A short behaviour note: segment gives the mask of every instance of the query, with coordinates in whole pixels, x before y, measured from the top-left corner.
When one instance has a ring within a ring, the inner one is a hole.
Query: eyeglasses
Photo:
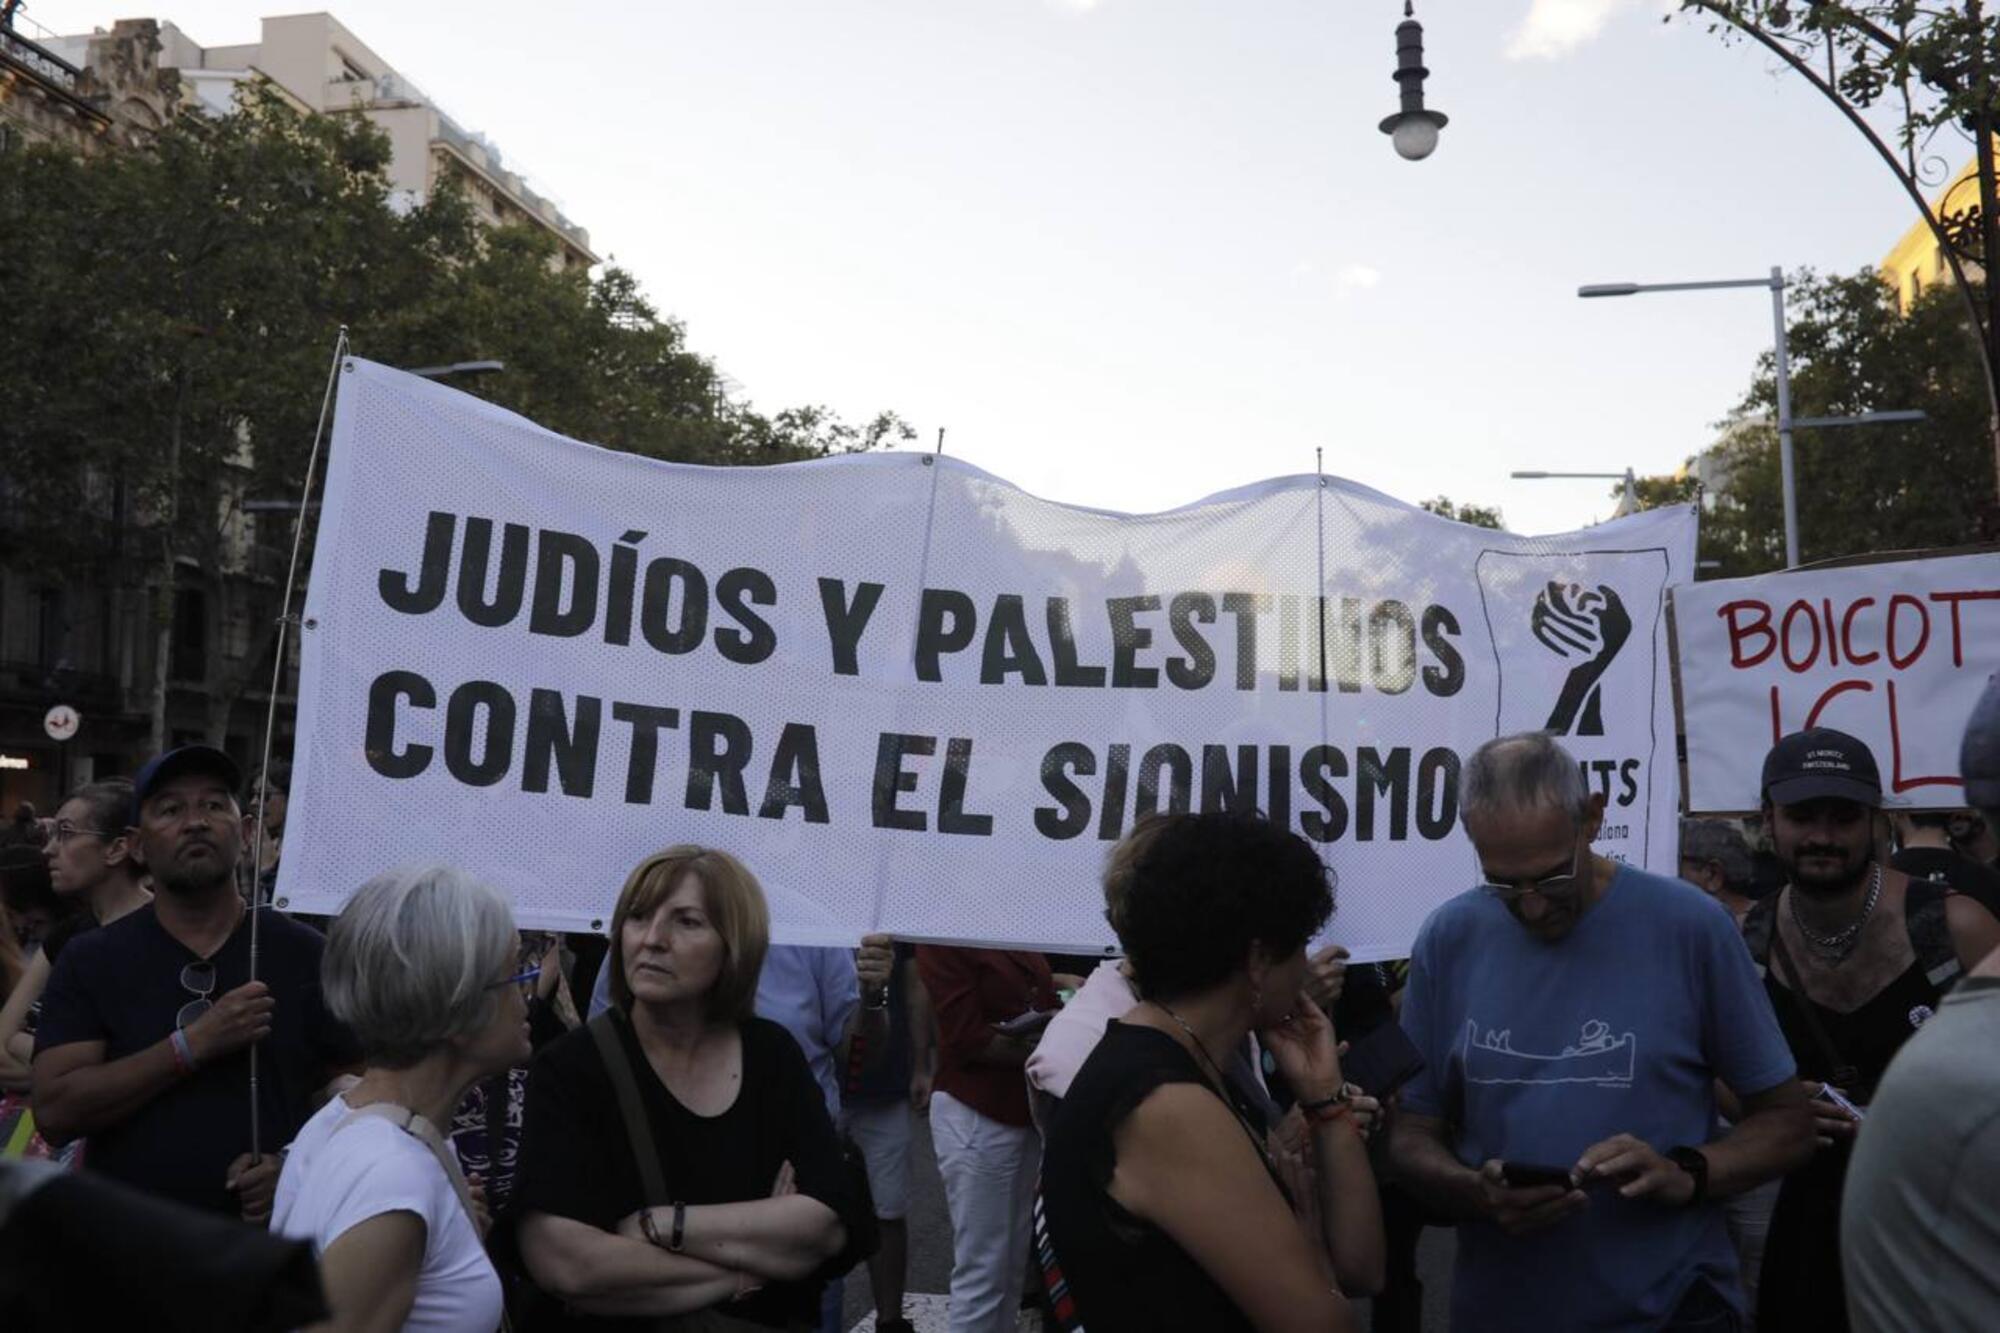
[[[535,964],[510,977],[489,984],[487,989],[497,989],[510,985],[517,985],[524,999],[531,996],[541,975],[542,970],[539,964]]]
[[[67,821],[57,821],[49,838],[52,845],[60,846],[79,836],[90,836],[109,839],[118,836],[117,832],[74,825]]]
[[[218,982],[213,962],[203,960],[186,964],[180,974],[180,985],[197,998],[182,1006],[175,1016],[176,1029],[185,1029],[208,1012],[212,1006],[210,997]]]
[[[1575,897],[1581,876],[1583,851],[1580,844],[1573,856],[1572,868],[1569,872],[1545,877],[1540,879],[1508,882],[1486,881],[1478,885],[1481,890],[1510,906],[1531,891],[1549,900],[1565,901]]]

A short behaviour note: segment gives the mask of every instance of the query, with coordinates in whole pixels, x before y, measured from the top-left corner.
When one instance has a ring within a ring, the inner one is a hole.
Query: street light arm
[[[458,362],[434,366],[407,368],[405,373],[424,378],[436,380],[454,376],[498,373],[504,371],[505,367],[502,361],[488,359]]]
[[[1888,410],[1846,416],[1794,417],[1791,424],[1794,430],[1817,428],[1835,428],[1885,424],[1922,422],[1929,419],[1923,410]]]
[[[1782,277],[1761,277],[1754,279],[1718,280],[1660,283],[1629,283],[1589,284],[1579,287],[1578,296],[1584,298],[1623,296],[1646,293],[1696,291],[1743,288],[1772,288],[1784,285]]]

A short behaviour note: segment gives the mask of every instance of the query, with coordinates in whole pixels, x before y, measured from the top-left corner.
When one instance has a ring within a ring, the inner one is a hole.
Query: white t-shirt
[[[303,1126],[290,1148],[277,1185],[270,1228],[283,1235],[311,1241],[320,1255],[345,1232],[370,1218],[397,1211],[413,1213],[424,1222],[426,1239],[414,1303],[403,1328],[421,1333],[491,1333],[501,1322],[503,1297],[499,1278],[449,1178],[427,1145],[386,1119],[367,1115],[334,1134],[334,1129],[354,1110],[336,1096]]]

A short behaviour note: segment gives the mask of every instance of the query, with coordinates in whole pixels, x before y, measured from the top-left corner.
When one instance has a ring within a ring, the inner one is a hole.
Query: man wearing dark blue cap
[[[134,782],[135,845],[156,887],[155,901],[74,941],[61,955],[44,995],[33,1067],[35,1110],[41,1130],[54,1143],[84,1136],[90,1169],[178,1201],[262,1222],[268,1215],[281,1149],[311,1112],[311,1098],[333,1072],[358,1057],[351,1039],[326,1011],[319,988],[320,935],[267,908],[259,919],[258,978],[251,980],[250,917],[235,880],[245,849],[239,770],[226,754],[207,746],[187,746],[161,755],[143,768]],[[260,1050],[256,1106],[250,1096],[249,1047]],[[251,1115],[256,1115],[266,1157],[251,1161]]]
[[[1901,1049],[1888,1069],[1853,1154],[1843,1206],[1842,1245],[1853,1326],[1860,1330],[1984,1330],[1992,1327],[2000,1307],[2000,1082],[2000,952],[1981,961],[1941,1004],[1935,1017]],[[1968,801],[2000,831],[2000,676],[1993,678],[1976,707],[1963,740],[1960,764]]]
[[[1880,769],[1865,742],[1835,729],[1814,728],[1782,738],[1765,759],[1762,778],[1764,817],[1776,857],[1788,876],[1782,892],[1753,906],[1742,927],[1815,1108],[1820,1150],[1812,1163],[1786,1179],[1772,1217],[1759,1288],[1759,1330],[1807,1329],[1832,1333],[1847,1326],[1845,1293],[1839,1281],[1840,1202],[1851,1145],[1890,1058],[1934,1012],[1952,983],[2000,944],[2000,921],[1977,902],[1885,866],[1876,853],[1883,832]]]

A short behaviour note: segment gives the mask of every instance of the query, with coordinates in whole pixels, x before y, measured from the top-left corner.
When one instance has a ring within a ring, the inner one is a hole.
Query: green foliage
[[[1501,511],[1496,507],[1486,507],[1468,503],[1456,504],[1447,497],[1441,495],[1421,502],[1419,507],[1426,511],[1451,520],[1474,526],[1498,530],[1504,527]]]
[[[1634,477],[1634,488],[1638,507],[1641,511],[1694,502],[1699,498],[1701,489],[1698,479],[1688,471],[1677,474]],[[1624,497],[1624,485],[1622,481],[1610,489],[1612,499],[1622,501]]]
[[[1691,467],[1679,473],[1653,476],[1634,476],[1633,487],[1637,512],[1693,502],[1700,497],[1701,485],[1691,471],[1692,460],[1688,460]],[[1608,492],[1610,498],[1622,506],[1625,500],[1625,483],[1621,480],[1611,486]]]
[[[506,372],[457,384],[573,437],[656,457],[716,464],[781,462],[867,447],[912,435],[891,413],[854,426],[820,406],[765,415],[732,397],[714,364],[688,348],[682,326],[659,315],[626,271],[556,271],[553,240],[534,228],[480,229],[457,193],[444,189],[413,210],[388,207],[388,140],[361,118],[299,115],[272,94],[251,89],[229,117],[184,116],[143,150],[81,158],[46,146],[0,156],[0,290],[9,294],[0,337],[0,560],[71,575],[128,553],[136,527],[206,565],[219,558],[235,497],[296,497],[338,327],[349,326],[356,354],[403,366],[498,358]]]
[[[821,406],[764,415],[732,396],[714,364],[688,348],[682,326],[656,312],[630,274],[610,266],[598,276],[553,267],[554,242],[535,228],[481,229],[461,195],[446,187],[414,209],[389,206],[389,140],[361,117],[301,115],[270,92],[249,87],[227,117],[182,116],[144,148],[82,157],[45,145],[0,155],[0,564],[59,582],[152,588],[159,643],[172,630],[173,585],[202,588],[208,617],[206,691],[225,710],[259,655],[281,585],[289,516],[258,531],[242,501],[298,497],[339,327],[349,327],[355,353],[395,366],[498,358],[506,371],[458,385],[583,440],[661,458],[720,464],[782,463],[912,437],[892,413],[853,426]],[[229,622],[257,627],[251,653],[219,668]]]
[[[1904,146],[1921,145],[1938,129],[1969,123],[1977,110],[1991,110],[1993,64],[2000,45],[2000,24],[1990,4],[1975,0],[1921,4],[1904,0],[1681,0],[1681,10],[1708,16],[1711,30],[1731,41],[1757,35],[1789,51],[1856,108],[1865,109],[1892,98],[1900,120],[1899,135]]]
[[[1801,559],[1807,562],[1854,554],[1956,545],[1981,540],[1993,522],[1993,460],[1979,354],[1955,292],[1941,287],[1928,292],[1905,316],[1898,311],[1893,291],[1872,268],[1846,276],[1798,275],[1791,290],[1789,326],[1794,416],[1850,416],[1878,410],[1922,409],[1925,422],[1798,431],[1794,434]],[[1782,568],[1784,553],[1773,356],[1766,352],[1718,459],[1729,478],[1703,521],[1702,556],[1720,562],[1720,577]]]

